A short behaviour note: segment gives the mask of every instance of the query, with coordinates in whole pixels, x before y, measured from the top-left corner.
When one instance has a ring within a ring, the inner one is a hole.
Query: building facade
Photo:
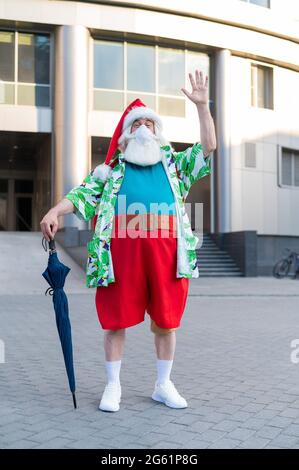
[[[285,237],[299,237],[299,219],[296,215],[299,207],[299,45],[299,7],[291,0],[191,0],[129,1],[0,0],[0,230],[39,230],[39,222],[46,211],[74,186],[81,182],[91,168],[103,161],[113,132],[125,106],[138,96],[160,114],[164,124],[164,134],[178,151],[200,139],[200,130],[196,109],[181,91],[181,87],[189,87],[188,73],[200,69],[209,76],[209,105],[216,127],[217,147],[212,158],[213,173],[192,188],[187,201],[203,203],[203,232],[215,234],[228,234],[254,231],[258,236]],[[59,223],[84,229],[89,227],[73,215],[68,215]]]

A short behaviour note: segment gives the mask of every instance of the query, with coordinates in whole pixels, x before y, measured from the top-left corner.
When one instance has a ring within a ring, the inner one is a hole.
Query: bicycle
[[[291,266],[294,265],[294,273],[291,277],[295,280],[299,274],[299,255],[298,253],[287,248],[285,249],[286,253],[286,256],[280,260],[274,265],[273,270],[273,276],[279,279],[288,276]]]

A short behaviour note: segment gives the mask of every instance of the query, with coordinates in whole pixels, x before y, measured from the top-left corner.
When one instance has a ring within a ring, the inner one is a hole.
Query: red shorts
[[[151,236],[149,230],[137,229],[140,236],[136,236],[136,229],[132,238],[128,229],[119,236],[121,229],[116,228],[118,223],[114,223],[114,235],[111,239],[111,254],[113,262],[115,281],[105,286],[97,286],[95,300],[99,321],[103,329],[109,329],[113,330],[130,327],[144,321],[146,311],[159,328],[179,328],[186,302],[188,293],[189,278],[176,278],[177,252],[177,239],[174,231],[161,228],[155,230],[156,237]]]

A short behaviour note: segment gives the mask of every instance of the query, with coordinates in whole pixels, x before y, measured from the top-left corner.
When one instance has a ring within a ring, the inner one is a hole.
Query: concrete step
[[[217,253],[207,254],[206,253],[200,254],[197,253],[197,258],[200,259],[214,259],[214,258],[226,260],[225,259],[231,260],[231,258],[228,254],[220,253],[221,254]]]
[[[226,268],[237,267],[235,263],[232,261],[221,262],[217,261],[208,261],[204,262],[197,260],[197,261],[200,266],[207,267],[222,267]]]
[[[202,245],[198,248],[196,250],[199,273],[200,277],[234,276],[243,276],[243,274],[229,254],[225,250],[221,250],[211,238],[207,234],[203,234]]]
[[[202,262],[210,262],[208,261],[214,262],[219,261],[223,263],[230,262],[236,264],[233,259],[229,257],[211,256],[205,256],[199,257],[201,256],[197,256],[197,259]]]
[[[217,249],[219,248],[205,248],[201,247],[199,250],[199,253],[211,253],[211,254],[215,253],[222,254],[220,253],[224,254],[226,254],[228,253],[222,250]]]
[[[236,272],[231,273],[229,272],[217,273],[211,272],[213,273],[208,273],[199,271],[199,277],[241,277],[244,275],[240,272],[238,273]]]
[[[233,267],[229,267],[225,266],[226,267],[220,266],[203,266],[199,264],[197,265],[200,270],[206,272],[242,272],[237,268]]]

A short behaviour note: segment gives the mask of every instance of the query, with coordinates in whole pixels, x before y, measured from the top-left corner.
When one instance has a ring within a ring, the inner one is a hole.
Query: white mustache
[[[161,161],[161,155],[159,139],[149,130],[147,128],[139,131],[142,125],[138,130],[132,134],[128,140],[126,148],[124,154],[125,160],[142,166],[151,165]]]
[[[138,144],[142,145],[146,145],[153,141],[158,141],[159,139],[156,135],[149,130],[145,125],[141,125],[137,130],[128,136],[127,141],[135,139]]]

